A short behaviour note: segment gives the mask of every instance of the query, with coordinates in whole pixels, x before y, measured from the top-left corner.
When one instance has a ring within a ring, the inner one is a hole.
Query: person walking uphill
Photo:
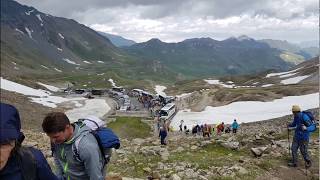
[[[305,161],[305,164],[306,168],[312,167],[311,166],[311,160],[309,156],[308,151],[309,136],[311,129],[315,127],[311,126],[309,127],[305,126],[305,122],[307,122],[311,120],[309,116],[301,111],[300,107],[297,105],[293,105],[292,108],[292,112],[294,116],[294,119],[292,123],[288,125],[288,130],[291,129],[295,129],[295,133],[293,138],[292,147],[292,161],[288,163],[288,166],[292,167],[296,167],[297,165],[297,152],[300,147],[300,149],[301,154],[302,154]]]
[[[0,134],[0,179],[3,180],[57,180],[59,179],[55,176],[41,151],[37,149],[30,147],[23,147],[22,143],[24,139],[24,136],[21,130],[20,116],[17,110],[14,106],[2,103],[1,102]]]
[[[44,119],[42,125],[43,130],[50,138],[52,145],[52,151],[57,169],[57,175],[61,178],[67,180],[104,180],[105,176],[104,165],[105,161],[96,139],[92,133],[90,133],[90,128],[81,122],[77,122],[71,125],[68,118],[64,113],[60,112],[54,112],[48,114]],[[75,153],[76,143],[79,143],[77,153]],[[77,139],[81,139],[78,142]]]
[[[234,121],[232,124],[232,130],[235,135],[237,132],[238,127],[239,129],[239,124],[237,122],[235,118]]]

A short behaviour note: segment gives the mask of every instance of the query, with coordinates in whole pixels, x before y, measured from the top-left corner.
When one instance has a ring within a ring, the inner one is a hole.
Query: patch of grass
[[[145,138],[149,136],[150,136],[151,129],[149,125],[141,121],[141,118],[137,117],[117,117],[115,121],[108,124],[108,128],[109,126],[119,137],[128,139],[141,138]]]
[[[142,169],[148,167],[151,169],[155,170],[156,166],[158,162],[162,162],[160,156],[149,156],[147,157],[141,154],[132,154],[128,156],[128,160],[124,163],[112,163],[112,165],[108,167],[107,173],[108,172],[115,172],[120,174],[124,176],[127,176],[139,178],[144,178],[149,175],[150,175]]]
[[[184,152],[174,153],[170,154],[169,161],[172,162],[184,162],[196,163],[198,164],[200,169],[207,169],[212,166],[222,166],[227,164],[231,164],[239,160],[240,156],[247,156],[248,154],[244,151],[236,151],[225,148],[218,144],[210,144],[206,146],[205,146],[201,149],[189,152],[183,151]]]

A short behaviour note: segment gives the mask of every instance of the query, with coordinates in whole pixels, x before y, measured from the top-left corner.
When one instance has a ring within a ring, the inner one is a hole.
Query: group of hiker
[[[92,126],[100,127],[96,120],[92,119],[85,119],[71,124],[68,118],[63,112],[53,112],[48,114],[44,119],[42,123],[42,129],[50,139],[52,155],[53,155],[57,172],[53,173],[46,159],[41,151],[32,147],[26,147],[22,145],[25,137],[21,129],[21,124],[18,110],[12,105],[1,103],[0,136],[0,179],[3,180],[93,180],[101,180],[105,179],[106,173],[105,168],[106,164],[109,160],[101,149],[101,144],[97,137],[98,133],[92,133]],[[314,132],[316,128],[312,114],[302,111],[299,106],[295,105],[292,108],[294,119],[292,123],[288,125],[288,130],[295,130],[291,151],[292,161],[288,163],[288,166],[297,167],[297,152],[299,148],[304,158],[306,169],[312,165],[311,159],[308,153],[308,147],[310,132]],[[161,144],[166,145],[165,138],[166,138],[168,129],[162,126],[159,133],[161,140]],[[210,126],[205,124],[202,127],[203,136],[210,136]],[[235,134],[239,126],[235,119],[232,128]],[[218,132],[223,132],[224,128],[224,122],[217,126]],[[93,124],[82,123],[87,120]],[[113,134],[105,134],[107,138]],[[121,145],[117,142],[118,149]],[[180,129],[182,132],[182,125]],[[196,132],[198,133],[198,127]]]
[[[215,129],[216,131],[216,135],[220,135],[224,132],[225,133],[230,133],[232,129],[232,131],[235,135],[236,134],[239,127],[239,124],[238,124],[236,119],[234,119],[233,123],[229,126],[225,127],[225,125],[223,121],[222,123],[215,125],[217,126],[206,124],[202,124],[200,125],[198,124],[192,127],[191,130],[192,135],[197,135],[205,137],[211,137],[214,133]],[[181,122],[179,126],[179,131],[181,132],[185,132],[185,134],[190,134],[190,130],[188,129],[186,125],[183,125],[184,120],[181,120]]]
[[[109,160],[110,156],[107,151],[112,148],[120,148],[120,141],[112,131],[107,128],[101,128],[103,121],[93,116],[87,119],[80,120],[71,124],[68,118],[63,112],[54,112],[47,114],[42,123],[42,129],[50,139],[51,149],[57,171],[53,173],[46,159],[41,151],[33,147],[26,147],[22,145],[25,136],[21,130],[21,123],[18,110],[12,105],[1,103],[0,136],[0,154],[1,158],[0,169],[0,179],[3,180],[89,180],[104,180],[106,175],[106,166]],[[106,146],[111,147],[106,149]]]

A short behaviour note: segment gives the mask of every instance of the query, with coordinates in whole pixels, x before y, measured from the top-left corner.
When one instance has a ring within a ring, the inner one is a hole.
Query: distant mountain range
[[[210,38],[199,38],[189,39],[176,43],[166,43],[156,39],[152,39],[146,42],[139,43],[116,36],[99,33],[71,19],[56,17],[40,12],[32,7],[25,6],[11,0],[1,0],[1,76],[5,77],[25,79],[31,78],[38,79],[47,79],[74,82],[80,86],[90,84],[103,87],[110,85],[107,79],[112,78],[120,85],[133,85],[138,84],[145,85],[152,84],[155,80],[167,83],[172,83],[178,80],[191,79],[200,77],[236,74],[250,74],[272,69],[277,70],[286,70],[298,62],[304,61],[307,56],[312,56],[308,52],[286,47],[271,45],[267,42],[257,41],[247,36],[233,37],[222,41],[218,41]]]
[[[115,46],[120,47],[126,46],[130,46],[136,43],[135,41],[124,38],[120,36],[107,33],[98,31],[98,33],[99,33],[104,36],[108,38]]]
[[[303,45],[290,43],[288,41],[278,40],[268,39],[264,39],[259,41],[267,43],[270,47],[279,49],[283,51],[287,56],[291,56],[291,60],[297,60],[295,61],[298,63],[299,63],[303,61],[314,57],[319,56],[319,50],[318,46],[312,46],[315,45],[313,42],[306,43],[303,47]],[[289,62],[290,60],[289,58],[283,57],[283,58],[288,60]],[[310,44],[309,45],[309,46],[306,45]]]
[[[243,74],[252,73],[273,69],[283,70],[288,69],[291,65],[280,57],[282,51],[271,47],[267,44],[242,35],[240,38],[230,38],[222,41],[218,41],[210,38],[199,38],[189,39],[176,43],[167,43],[163,42],[158,39],[152,39],[143,43],[138,43],[124,48],[129,54],[140,57],[143,59],[152,59],[166,65],[172,70],[186,76],[206,76],[212,74],[218,75],[231,74]]]

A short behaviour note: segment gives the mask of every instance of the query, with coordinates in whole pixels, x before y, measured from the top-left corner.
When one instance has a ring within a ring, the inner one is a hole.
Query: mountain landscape
[[[244,74],[257,73],[271,69],[278,70],[286,70],[295,64],[303,61],[312,55],[291,47],[287,48],[273,45],[244,36],[237,38],[230,38],[222,41],[218,41],[210,38],[199,38],[189,39],[176,43],[166,43],[156,39],[152,39],[146,42],[131,44],[135,42],[126,41],[126,45],[133,45],[119,48],[120,44],[113,40],[113,36],[105,36],[73,20],[60,17],[56,17],[40,12],[34,8],[21,5],[14,1],[4,0],[1,5],[1,29],[2,33],[1,42],[1,76],[19,79],[23,77],[58,80],[62,82],[73,82],[77,87],[90,83],[100,87],[108,87],[107,79],[112,78],[116,80],[122,85],[128,86],[141,82],[147,86],[151,85],[149,80],[168,83],[181,80],[213,76],[222,76],[228,74]]]
[[[309,152],[313,162],[312,167],[306,170],[301,158],[297,168],[287,168],[287,162],[291,157],[289,152],[294,132],[288,132],[287,124],[292,121],[291,106],[298,103],[303,110],[312,111],[318,124],[319,114],[319,46],[313,41],[307,41],[297,45],[286,40],[266,39],[259,40],[245,35],[218,40],[211,37],[190,38],[170,43],[160,40],[162,34],[144,42],[136,42],[114,34],[96,31],[72,19],[54,16],[40,11],[33,7],[21,4],[12,0],[1,0],[1,103],[7,103],[15,106],[19,111],[22,123],[22,131],[27,135],[23,145],[36,147],[42,151],[53,170],[56,169],[50,147],[50,140],[42,131],[41,123],[47,113],[60,111],[66,113],[71,122],[89,115],[95,115],[104,121],[119,136],[121,143],[120,149],[112,149],[112,157],[106,168],[107,174],[106,180],[125,180],[162,179],[167,180],[196,179],[206,180],[217,179],[262,180],[277,179],[319,179],[319,130],[310,134]],[[165,145],[160,145],[159,130],[161,119],[157,113],[169,102],[174,104],[175,110],[162,126],[169,130]],[[191,130],[196,125],[208,124],[216,129],[208,138],[198,134],[191,134]],[[225,127],[229,127],[235,118],[240,125],[238,132],[217,134],[216,126],[224,121]],[[186,130],[179,132],[180,123],[186,126]],[[146,20],[153,27],[155,20],[150,18]],[[129,7],[135,8],[134,3],[129,3]]]

